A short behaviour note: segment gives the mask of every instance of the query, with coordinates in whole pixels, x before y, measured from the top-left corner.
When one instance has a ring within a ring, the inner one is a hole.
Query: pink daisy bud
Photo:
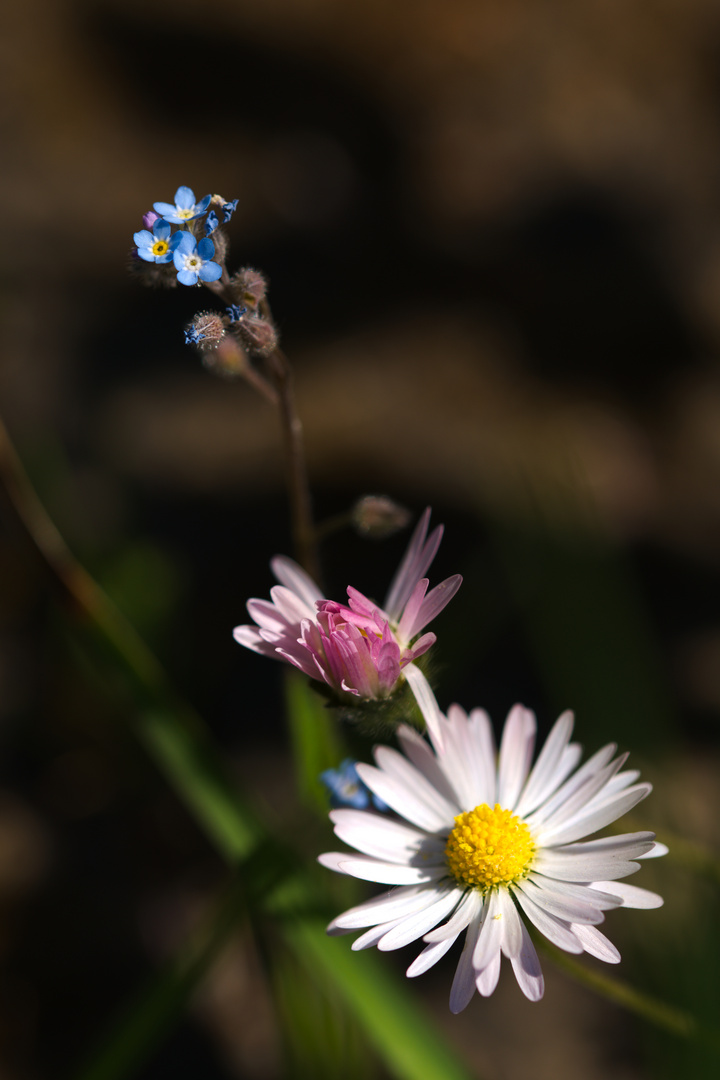
[[[426,678],[414,662],[428,650],[437,639],[433,633],[421,633],[452,599],[462,582],[460,574],[450,577],[428,592],[426,573],[438,549],[444,528],[439,526],[427,537],[430,515],[429,507],[419,522],[392,583],[383,609],[350,586],[347,605],[323,598],[319,588],[295,562],[281,555],[271,561],[272,572],[281,584],[271,589],[271,601],[251,598],[246,607],[255,624],[236,627],[233,634],[237,642],[257,652],[290,663],[310,677],[330,687],[343,702],[378,701],[389,698],[406,680],[418,703],[429,729],[440,738],[439,711]]]

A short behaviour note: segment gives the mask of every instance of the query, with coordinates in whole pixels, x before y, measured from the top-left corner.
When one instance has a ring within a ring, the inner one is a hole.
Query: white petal
[[[536,728],[536,721],[533,713],[517,704],[511,710],[506,720],[500,746],[498,773],[498,801],[503,808],[514,809],[527,775],[532,758]]]
[[[521,920],[509,890],[505,889],[499,889],[498,894],[500,900],[501,928],[502,933],[501,942],[502,952],[509,958],[519,955],[522,945],[522,937]]]
[[[451,938],[454,940],[461,932],[477,918],[480,918],[483,906],[483,899],[478,890],[468,890],[463,897],[455,912],[447,923],[425,934],[423,939],[429,943],[438,943]]]
[[[497,985],[499,979],[501,963],[501,954],[498,950],[486,967],[476,975],[476,988],[481,995],[488,998],[494,991]]]
[[[337,930],[346,931],[399,919],[427,908],[436,902],[440,894],[440,888],[435,885],[418,885],[392,889],[350,909],[338,916],[329,924],[328,933]]]
[[[299,627],[304,620],[309,620],[314,623],[317,613],[314,607],[310,608],[291,590],[281,585],[273,587],[270,592],[273,604],[276,609],[289,625]],[[255,610],[252,615],[255,617]]]
[[[397,923],[391,921],[374,927],[369,930],[356,939],[351,946],[352,951],[358,951],[372,947],[377,945],[379,940]]]
[[[447,953],[454,943],[458,935],[456,935],[441,942],[428,945],[418,956],[408,968],[406,974],[407,977],[416,977],[428,970],[443,956]]]
[[[317,857],[317,861],[326,868],[336,872],[345,872],[341,870],[340,863],[347,858],[347,853],[330,852],[321,854]]]
[[[464,946],[455,974],[451,989],[449,1005],[450,1011],[454,1014],[461,1012],[469,1003],[475,991],[475,984],[476,974],[472,959],[478,936],[481,930],[481,920],[479,914],[477,918],[469,925]]]
[[[529,776],[515,810],[518,815],[525,816],[538,806],[558,787],[565,775],[560,772],[564,752],[567,747],[573,726],[573,713],[569,711],[562,714],[555,723]]]
[[[474,806],[484,803],[494,807],[496,799],[497,780],[496,753],[493,731],[489,716],[484,710],[477,708],[471,711],[468,719],[471,738],[469,753],[474,759],[477,783]]]
[[[406,756],[434,787],[453,804],[457,803],[459,812],[463,804],[458,802],[458,794],[455,788],[444,772],[437,757],[426,740],[417,730],[406,725],[401,725],[397,731],[398,739]]]
[[[519,957],[511,959],[512,966],[521,991],[530,1001],[537,1001],[542,998],[544,991],[544,980],[538,957],[527,930],[521,920],[523,943]]]
[[[577,922],[595,924],[605,921],[602,910],[588,901],[584,902],[580,898],[562,896],[547,889],[540,888],[534,881],[527,879],[516,884],[517,889],[534,900],[536,904],[555,916],[568,922]]]
[[[595,927],[587,925],[573,925],[572,930],[582,945],[584,951],[605,962],[612,963],[620,962],[620,954],[613,944]]]
[[[565,881],[590,883],[599,880],[614,880],[635,872],[639,867],[638,863],[632,861],[651,848],[653,833],[637,833],[603,838],[581,843],[574,843],[563,847],[540,850],[534,857],[533,870],[552,878]]]
[[[335,834],[344,842],[362,852],[380,859],[401,863],[409,863],[424,845],[429,852],[435,844],[441,857],[444,852],[445,841],[431,841],[425,833],[383,816],[353,809],[332,810],[329,816],[335,825]]]
[[[250,616],[256,624],[266,630],[277,633],[282,637],[288,634],[289,628],[288,621],[281,613],[274,603],[261,599],[253,598],[247,601],[247,609]],[[297,625],[294,621],[292,625]]]
[[[621,817],[649,794],[653,787],[648,783],[636,785],[621,793],[587,814],[573,818],[562,827],[542,836],[541,843],[566,844],[592,834]]]
[[[473,954],[472,961],[473,966],[477,972],[482,970],[494,960],[496,954],[500,952],[503,933],[502,925],[503,919],[503,906],[501,898],[501,890],[496,889],[490,893],[486,900],[482,928]]]
[[[447,874],[447,869],[444,865],[437,867],[416,867],[383,862],[369,857],[346,855],[329,867],[356,878],[385,884],[404,885],[436,881]],[[320,856],[318,860],[328,867],[326,860],[328,856]],[[333,852],[333,862],[335,857]]]
[[[415,825],[432,833],[448,832],[453,823],[453,814],[448,819],[430,806],[409,787],[407,782],[365,763],[358,763],[356,767],[359,776],[369,789],[397,813]],[[421,774],[417,773],[418,778],[422,779]]]
[[[489,718],[482,710],[474,710],[469,718],[458,705],[452,705],[448,711],[447,718],[443,726],[443,749],[439,757],[439,765],[457,793],[459,808],[469,810],[483,803],[493,806],[496,800],[496,783],[495,750]]]
[[[590,903],[599,910],[611,910],[620,906],[614,890],[604,891],[599,883],[586,884],[572,883],[544,876],[534,871],[529,878],[543,890],[571,900],[575,899],[585,903]]]
[[[428,732],[431,737],[436,749],[442,749],[442,715],[430,685],[422,672],[413,662],[403,667],[403,674],[409,685],[427,725]]]
[[[596,753],[587,761],[542,805],[526,818],[529,825],[534,826],[546,821],[579,789],[592,777],[609,762],[616,750],[616,744],[608,744]],[[572,748],[578,744],[571,744]]]
[[[401,753],[387,746],[374,747],[374,756],[378,767],[384,772],[405,785],[406,789],[425,804],[436,816],[438,823],[433,831],[450,827],[454,824],[454,818],[459,811],[458,807],[442,795]]]
[[[432,906],[403,919],[379,941],[378,948],[382,951],[387,951],[399,948],[421,937],[428,931],[432,929],[456,907],[461,897],[461,891],[455,888],[449,888]]]
[[[551,914],[546,910],[538,905],[524,892],[517,890],[515,894],[525,914],[530,921],[547,939],[560,948],[571,953],[581,953],[584,949],[572,931],[569,923]]]
[[[617,895],[621,899],[623,907],[643,909],[654,909],[663,906],[664,902],[663,898],[654,892],[624,882],[608,881],[606,882],[594,882],[592,887],[601,889],[609,893]]]
[[[582,784],[549,815],[544,816],[541,824],[533,828],[534,835],[540,843],[553,843],[553,837],[581,815],[592,812],[586,809],[596,795],[604,789],[610,779],[615,775],[625,759],[621,756],[587,777]]]
[[[261,637],[256,628],[248,625],[245,625],[234,628],[233,633],[234,640],[238,643],[262,655],[277,659],[275,652],[275,646],[268,643]]]
[[[291,559],[285,556],[276,556],[271,561],[271,568],[275,578],[288,588],[305,603],[310,613],[309,617],[314,617],[316,610],[316,602],[324,598],[318,586],[300,566]]]
[[[637,857],[643,859],[647,859],[665,856],[669,853],[669,849],[664,843],[656,842],[651,850]]]

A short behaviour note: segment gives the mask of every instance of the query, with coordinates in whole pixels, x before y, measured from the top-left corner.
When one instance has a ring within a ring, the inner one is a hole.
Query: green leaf
[[[469,1080],[471,1075],[421,1010],[402,984],[398,984],[394,975],[387,971],[380,957],[368,951],[352,953],[346,941],[326,935],[324,926],[316,920],[288,921],[283,928],[283,936],[307,964],[309,960],[315,971],[320,970],[324,976],[348,1002],[393,1077],[399,1080]]]
[[[344,755],[343,742],[336,718],[320,697],[307,684],[307,679],[295,672],[288,672],[285,681],[287,715],[296,773],[297,790],[303,803],[325,815],[328,808],[328,797],[326,789],[319,779],[320,773],[339,764]]]

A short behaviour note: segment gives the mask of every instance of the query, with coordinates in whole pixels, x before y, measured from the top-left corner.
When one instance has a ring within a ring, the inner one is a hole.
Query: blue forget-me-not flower
[[[196,204],[194,193],[188,186],[180,186],[175,193],[175,205],[159,201],[154,204],[154,209],[165,221],[175,224],[184,224],[201,216],[206,211],[211,199],[211,195],[207,195]]]
[[[222,269],[218,263],[212,261],[215,251],[215,247],[212,241],[208,238],[201,239],[199,244],[190,232],[182,231],[174,235],[180,239],[174,247],[173,259],[179,282],[188,286],[197,284],[199,280],[206,282],[214,281],[221,277]]]

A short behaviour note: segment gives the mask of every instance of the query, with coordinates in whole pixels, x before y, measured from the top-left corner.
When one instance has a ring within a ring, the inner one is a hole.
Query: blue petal
[[[198,276],[196,272],[185,270],[180,270],[178,274],[178,281],[184,285],[189,286],[193,286],[197,284]]]
[[[153,234],[147,230],[142,230],[137,232],[133,236],[133,240],[138,247],[142,246],[151,247],[154,242]]]
[[[212,196],[211,194],[207,194],[197,205],[195,209],[199,217],[207,208],[211,200]]]
[[[196,248],[196,239],[192,234],[184,230],[175,233],[170,242],[173,252],[178,252],[184,255],[188,255],[194,252]]]
[[[216,280],[222,275],[222,269],[217,263],[209,261],[203,263],[199,271],[199,275],[200,279],[207,282]]]
[[[167,240],[171,232],[171,225],[162,219],[155,223],[153,230],[154,236],[158,239]]]
[[[162,202],[157,202],[153,204],[154,211],[162,216],[160,217],[166,218],[172,215],[176,216],[176,209],[175,205]]]
[[[149,247],[143,249],[137,248],[137,255],[145,261],[152,262],[156,262],[155,256],[151,252]]]
[[[203,260],[208,260],[212,259],[215,253],[215,247],[213,241],[206,237],[201,239],[197,247],[198,253]]]
[[[177,189],[175,196],[175,203],[176,207],[186,210],[192,208],[195,202],[193,190],[186,186],[182,186]]]
[[[231,219],[234,212],[237,206],[238,199],[233,199],[235,200],[226,201],[223,206],[224,216],[224,223],[228,223]]]
[[[173,258],[173,254],[170,250],[163,255],[155,258],[156,263],[161,264],[165,264],[170,262]]]

